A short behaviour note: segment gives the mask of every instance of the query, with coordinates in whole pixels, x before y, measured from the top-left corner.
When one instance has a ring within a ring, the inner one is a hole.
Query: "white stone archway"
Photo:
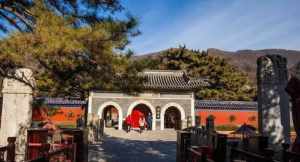
[[[147,106],[150,110],[152,114],[152,130],[155,130],[156,128],[156,112],[154,106],[148,101],[143,100],[140,100],[136,101],[131,104],[130,105],[127,112],[127,116],[131,114],[134,108],[138,105],[143,104]]]
[[[160,122],[161,126],[161,130],[164,130],[164,121],[165,113],[168,108],[173,107],[177,108],[180,112],[181,119],[182,121],[185,120],[185,112],[182,106],[176,103],[172,103],[174,102],[170,103],[169,103],[164,106],[161,110],[161,114],[160,116],[161,120]]]
[[[98,110],[98,115],[100,118],[100,120],[103,116],[103,113],[104,109],[108,106],[114,106],[118,111],[118,129],[121,130],[122,130],[123,116],[122,108],[121,107],[118,103],[111,101],[107,102],[106,102],[101,105]]]

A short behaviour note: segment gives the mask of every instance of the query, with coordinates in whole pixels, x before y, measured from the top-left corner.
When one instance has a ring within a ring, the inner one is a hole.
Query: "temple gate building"
[[[130,116],[136,122],[141,115],[148,119],[151,115],[151,122],[152,130],[162,130],[166,128],[171,128],[180,129],[195,125],[195,102],[194,91],[204,87],[209,86],[209,83],[204,79],[189,78],[184,71],[165,71],[159,70],[155,71],[151,71],[145,71],[139,75],[145,78],[144,85],[144,90],[136,96],[130,95],[120,92],[111,92],[91,91],[89,96],[88,117],[89,121],[96,117],[105,120],[106,126],[114,126],[119,128],[117,129],[122,129],[122,125],[126,117]]]

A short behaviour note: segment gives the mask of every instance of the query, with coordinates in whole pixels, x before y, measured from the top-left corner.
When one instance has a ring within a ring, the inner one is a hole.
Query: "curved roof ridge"
[[[234,101],[236,100],[231,101],[227,101],[213,100],[197,100],[195,101],[202,102],[213,102],[217,103],[215,102],[222,103],[253,103],[251,104],[255,103],[255,104],[258,102],[254,101]]]
[[[82,105],[87,104],[87,101],[85,100],[83,100],[75,98],[71,98],[55,97],[37,97],[35,98],[34,99],[34,100],[38,100],[43,102],[44,104],[53,105]]]
[[[185,73],[185,71],[183,70],[145,70],[142,72],[140,73],[147,74],[152,74],[167,75],[184,75]]]
[[[218,109],[223,110],[221,109],[227,110],[225,109],[234,110],[257,110],[257,102],[253,101],[228,101],[210,100],[196,100],[195,105],[197,109]]]

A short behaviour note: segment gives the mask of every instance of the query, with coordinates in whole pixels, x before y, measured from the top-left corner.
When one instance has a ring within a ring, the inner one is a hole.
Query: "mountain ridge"
[[[296,50],[282,49],[266,49],[256,50],[248,49],[233,51],[228,51],[215,48],[208,48],[206,51],[208,55],[213,56],[219,57],[225,59],[230,64],[244,72],[248,75],[251,81],[256,82],[256,72],[257,64],[256,62],[257,58],[266,55],[272,55],[277,54],[287,58],[287,67],[289,71],[293,70],[298,62],[300,62],[300,51]],[[150,58],[154,58],[161,54],[164,50],[160,51],[142,55],[134,56],[134,59]]]

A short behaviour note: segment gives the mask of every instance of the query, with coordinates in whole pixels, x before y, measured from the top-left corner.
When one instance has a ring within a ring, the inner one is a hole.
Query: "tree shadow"
[[[165,141],[161,140],[153,141],[148,141],[132,140],[107,136],[105,136],[103,141],[101,144],[97,144],[89,145],[89,152],[88,154],[89,162],[176,162],[176,141]]]

